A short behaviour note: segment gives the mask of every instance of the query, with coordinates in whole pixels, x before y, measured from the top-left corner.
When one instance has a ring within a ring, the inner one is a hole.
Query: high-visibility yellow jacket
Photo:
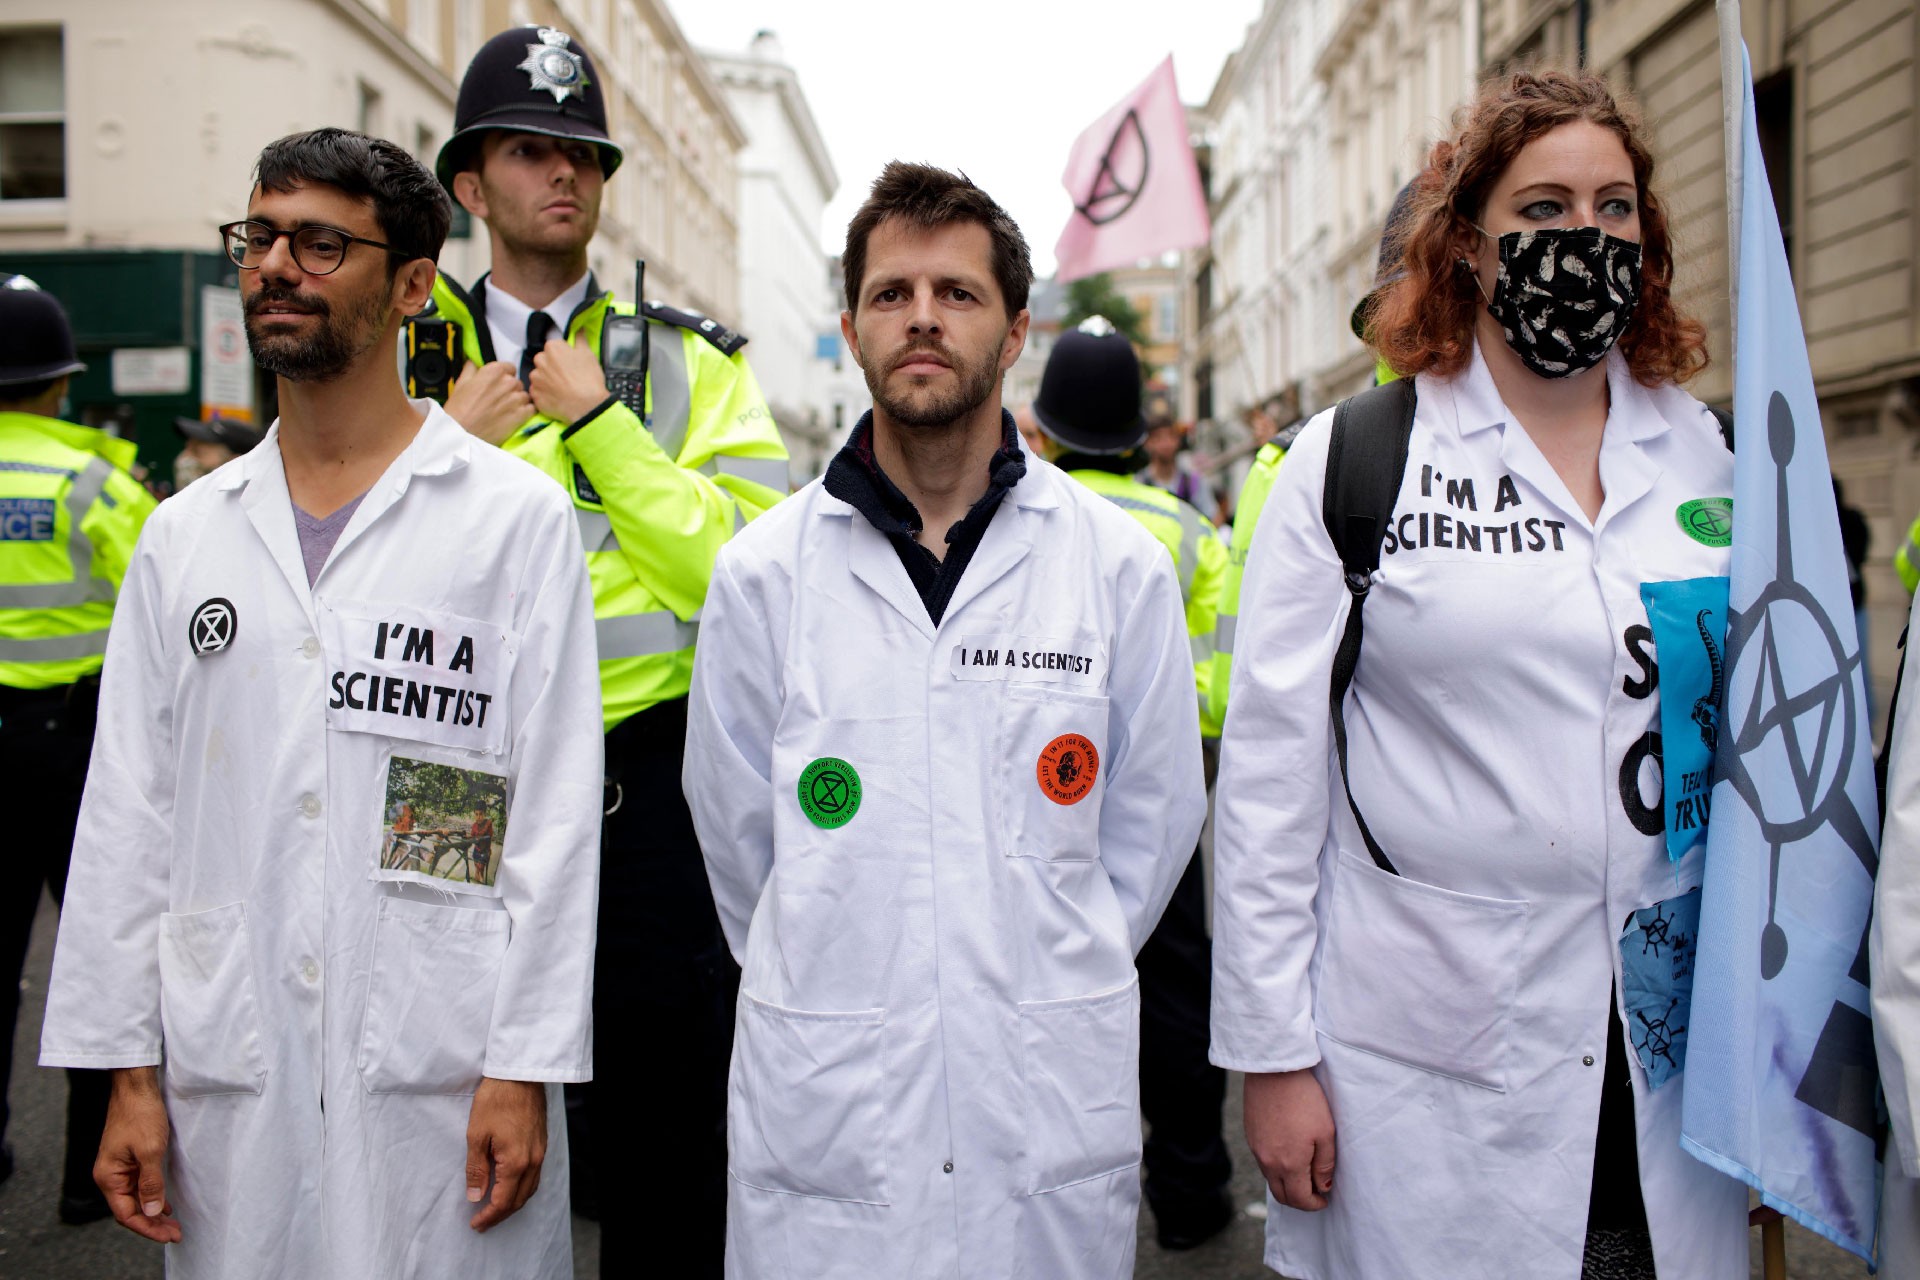
[[[137,446],[98,430],[28,413],[0,412],[0,685],[30,690],[65,685],[100,672],[117,595],[143,524],[156,503],[130,473]]]
[[[787,454],[757,383],[740,350],[745,340],[705,318],[648,303],[650,350],[645,422],[616,399],[571,425],[537,415],[505,442],[504,448],[551,475],[572,495],[593,591],[606,729],[660,702],[688,694],[700,617],[717,551],[735,531],[788,494]],[[436,284],[431,312],[459,324],[466,362],[474,366],[494,359],[490,332],[471,295],[442,275]],[[589,284],[587,300],[568,318],[566,341],[584,332],[596,355],[608,312],[631,315],[636,309]]]
[[[1224,724],[1240,595],[1247,556],[1259,516],[1287,451],[1277,442],[1268,442],[1256,454],[1237,501],[1226,558],[1208,686],[1209,712],[1215,724]]]
[[[1181,591],[1194,666],[1202,737],[1218,738],[1221,722],[1210,709],[1209,686],[1215,669],[1214,640],[1220,596],[1227,567],[1227,551],[1215,535],[1214,525],[1190,504],[1172,494],[1114,473],[1095,469],[1075,469],[1067,474],[1121,507],[1148,529],[1172,554]]]
[[[1910,595],[1920,589],[1920,517],[1917,517],[1909,529],[1903,544],[1894,556],[1894,566],[1901,581]]]
[[[1215,641],[1213,672],[1209,687],[1211,713],[1216,724],[1223,724],[1228,700],[1235,633],[1237,625],[1240,593],[1247,557],[1262,508],[1271,491],[1287,449],[1281,444],[1271,440],[1257,452],[1235,507]],[[1395,380],[1398,376],[1383,360],[1376,360],[1375,385]]]

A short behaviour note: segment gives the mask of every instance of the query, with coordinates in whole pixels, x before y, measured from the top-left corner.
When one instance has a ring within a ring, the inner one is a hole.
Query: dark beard
[[[246,332],[250,355],[261,368],[291,381],[326,381],[338,376],[379,339],[381,317],[387,304],[382,292],[369,291],[345,318],[337,319],[325,299],[282,286],[265,285],[245,302]],[[264,334],[256,331],[255,314],[266,305],[292,303],[311,311],[321,322],[318,334],[311,339],[289,334]],[[372,337],[363,337],[371,329]]]
[[[973,364],[963,361],[956,352],[942,344],[921,342],[903,348],[878,375],[870,370],[863,371],[875,403],[893,421],[903,426],[932,429],[948,427],[984,403],[994,391],[1000,373],[990,357]],[[958,386],[950,393],[922,403],[890,396],[886,389],[886,376],[919,352],[931,352],[949,364],[958,376]]]

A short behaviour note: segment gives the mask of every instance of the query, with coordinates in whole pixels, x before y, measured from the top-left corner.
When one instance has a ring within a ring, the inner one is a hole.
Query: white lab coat
[[[563,494],[531,466],[473,439],[436,406],[412,442],[365,495],[310,591],[305,575],[275,427],[255,450],[163,504],[143,531],[109,642],[97,734],[54,963],[41,1063],[100,1069],[161,1064],[172,1134],[168,1188],[184,1239],[167,1250],[170,1277],[297,1280],[571,1277],[566,1145],[557,1083],[548,1084],[549,1142],[540,1189],[520,1212],[482,1236],[468,1228],[464,1137],[478,1076],[559,1083],[590,1078],[590,1006],[602,780],[600,710],[590,598],[575,525]],[[377,881],[389,754],[506,776],[509,810],[492,890]],[[209,601],[226,601],[232,626],[224,649],[197,630]]]
[[[1034,458],[1001,502],[937,629],[887,538],[817,481],[758,520],[722,550],[708,599],[691,695],[685,781],[723,925],[744,970],[730,1083],[728,1275],[743,1280],[1008,1277],[1118,1280],[1131,1275],[1139,1192],[1138,993],[1133,958],[1155,924],[1196,841],[1205,806],[1187,637],[1176,580],[1166,551],[1121,510]],[[858,813],[838,829],[813,825],[796,790],[807,764],[823,756],[851,763],[863,789]],[[1073,804],[1043,795],[1037,770],[1043,750],[1068,733],[1088,738],[1099,757],[1092,788]]]
[[[1903,661],[1901,713],[1889,729],[1885,820],[1869,941],[1873,1027],[1890,1129],[1883,1188],[1881,1246],[1883,1275],[1896,1276],[1920,1274],[1920,982],[1920,740],[1914,700],[1920,693],[1920,672],[1915,671],[1917,642],[1911,616]]]
[[[1339,779],[1327,706],[1330,673],[1349,599],[1321,513],[1331,411],[1311,422],[1290,451],[1255,536],[1246,582],[1216,804],[1216,881],[1212,1057],[1220,1066],[1256,1073],[1316,1067],[1336,1120],[1337,1171],[1328,1208],[1313,1214],[1268,1205],[1267,1264],[1301,1280],[1498,1276],[1575,1280],[1580,1274],[1618,940],[1630,912],[1680,895],[1701,883],[1702,847],[1671,864],[1663,846],[1658,763],[1630,764],[1644,735],[1660,730],[1641,582],[1726,574],[1730,553],[1691,541],[1675,520],[1679,503],[1731,491],[1731,460],[1706,409],[1676,387],[1640,388],[1616,352],[1607,362],[1612,405],[1599,458],[1606,503],[1590,523],[1527,433],[1510,418],[1478,353],[1455,380],[1419,377],[1417,414],[1395,520],[1396,548],[1384,556],[1365,607],[1365,643],[1346,711],[1354,795],[1401,877],[1376,869],[1355,826]],[[1745,1190],[1679,1149],[1680,1079],[1652,1092],[1630,1046],[1642,1188],[1660,1275],[1705,1280],[1747,1275]],[[1453,522],[1483,526],[1479,550],[1461,549]]]

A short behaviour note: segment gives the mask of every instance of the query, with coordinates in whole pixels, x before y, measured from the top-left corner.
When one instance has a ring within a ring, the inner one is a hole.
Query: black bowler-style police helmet
[[[1094,317],[1060,337],[1048,359],[1033,408],[1035,419],[1046,434],[1075,452],[1102,455],[1120,454],[1141,446],[1148,428],[1142,409],[1142,381],[1139,361],[1130,341],[1102,317]]]
[[[491,130],[519,131],[593,142],[598,149],[603,175],[610,177],[622,161],[623,152],[608,136],[604,90],[592,61],[565,33],[549,27],[515,27],[492,38],[475,54],[462,80],[456,104],[453,134],[438,152],[435,174],[450,192],[455,175],[465,169],[484,132]]]
[[[0,387],[43,381],[87,368],[79,359],[68,317],[58,300],[24,275],[0,273]]]

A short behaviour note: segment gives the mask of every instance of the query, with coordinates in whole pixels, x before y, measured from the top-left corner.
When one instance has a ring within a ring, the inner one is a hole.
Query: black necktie
[[[528,387],[536,355],[542,350],[555,326],[553,319],[543,310],[535,310],[530,315],[527,323],[526,340],[520,362],[518,375],[523,387]]]

